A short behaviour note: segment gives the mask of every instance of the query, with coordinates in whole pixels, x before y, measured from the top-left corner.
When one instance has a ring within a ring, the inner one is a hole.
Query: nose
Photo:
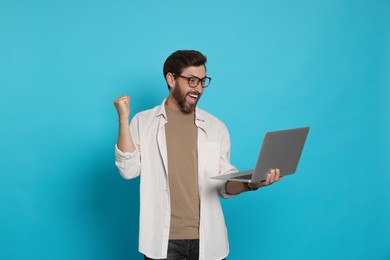
[[[199,81],[198,85],[193,89],[197,91],[200,93],[202,93],[204,89],[202,85],[202,83],[203,82]]]

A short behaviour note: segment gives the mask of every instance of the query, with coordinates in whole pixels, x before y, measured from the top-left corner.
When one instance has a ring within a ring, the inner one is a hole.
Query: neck
[[[167,99],[166,101],[166,105],[174,110],[180,110],[180,108],[175,98],[170,94]]]

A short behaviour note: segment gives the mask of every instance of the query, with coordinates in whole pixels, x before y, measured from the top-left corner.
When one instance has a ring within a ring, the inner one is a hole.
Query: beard
[[[202,94],[197,91],[193,90],[186,93],[185,93],[179,85],[177,85],[174,89],[172,93],[172,94],[174,98],[177,102],[182,112],[187,114],[191,113],[195,110],[197,103],[199,100]],[[198,96],[194,104],[192,104],[188,103],[186,99],[188,95],[190,95],[191,94],[198,95]]]

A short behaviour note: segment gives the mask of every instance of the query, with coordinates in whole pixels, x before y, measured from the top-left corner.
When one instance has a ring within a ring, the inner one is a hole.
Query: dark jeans
[[[184,239],[182,240],[169,240],[167,258],[163,260],[198,260],[199,258],[199,240],[197,239]],[[147,258],[149,257],[144,256],[144,260],[154,260],[151,258]]]

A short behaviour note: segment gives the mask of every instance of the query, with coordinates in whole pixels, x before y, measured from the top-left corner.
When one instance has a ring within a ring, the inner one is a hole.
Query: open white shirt
[[[126,179],[130,179],[140,176],[140,207],[139,230],[139,251],[151,258],[167,258],[167,252],[170,228],[170,203],[165,126],[167,119],[164,105],[165,99],[162,104],[152,109],[141,112],[134,116],[130,124],[130,130],[136,150],[131,153],[124,153],[115,146],[116,164],[122,177]],[[195,114],[195,123],[198,128],[198,180],[200,203],[199,250],[199,260],[225,259],[229,252],[228,237],[219,197],[227,198],[232,196],[226,193],[225,186],[226,182],[209,178],[216,175],[237,172],[236,168],[230,164],[230,138],[226,127],[220,120],[197,107]]]

